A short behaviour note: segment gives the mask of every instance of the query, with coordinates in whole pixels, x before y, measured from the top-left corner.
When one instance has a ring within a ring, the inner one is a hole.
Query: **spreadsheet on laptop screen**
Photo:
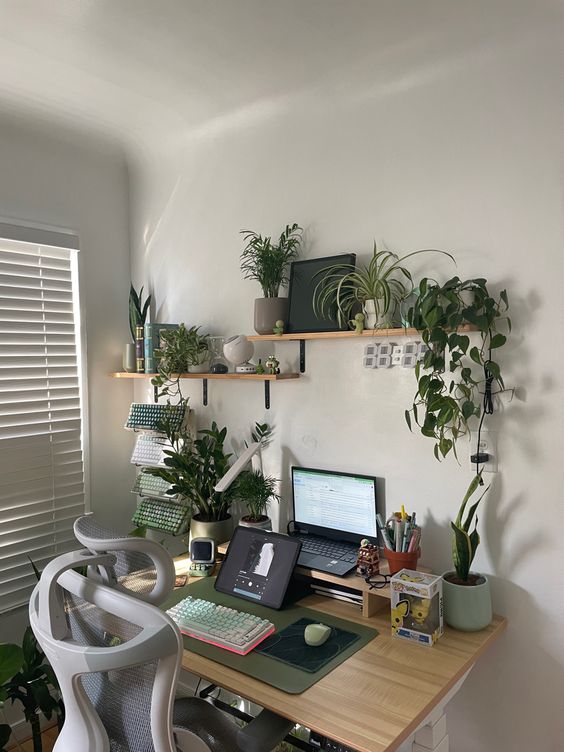
[[[335,473],[320,472],[299,468],[293,468],[293,486],[295,521],[307,525],[312,525],[356,534],[377,537],[376,516],[375,482],[373,478]]]

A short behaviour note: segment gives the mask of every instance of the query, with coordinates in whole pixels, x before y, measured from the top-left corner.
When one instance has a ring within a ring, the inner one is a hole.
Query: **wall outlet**
[[[478,453],[482,454],[487,453],[489,456],[488,462],[478,464],[478,469],[482,469],[486,473],[496,473],[498,470],[497,461],[498,463],[497,450],[493,434],[487,430],[483,429],[480,433],[480,443],[479,447],[477,446],[478,436],[478,431],[471,431],[470,457]],[[472,470],[476,471],[476,464],[470,460],[470,466]]]

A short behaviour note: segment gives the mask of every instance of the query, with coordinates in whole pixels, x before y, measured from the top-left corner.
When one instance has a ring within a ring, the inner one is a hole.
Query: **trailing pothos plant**
[[[463,281],[456,276],[441,285],[433,280],[425,278],[419,283],[417,300],[407,314],[408,325],[420,331],[423,342],[429,347],[422,362],[416,365],[415,372],[418,384],[412,407],[405,411],[405,418],[410,430],[414,422],[419,426],[422,434],[435,440],[434,453],[437,459],[443,458],[452,450],[456,457],[456,441],[469,432],[469,423],[473,418],[480,417],[483,407],[482,391],[491,397],[492,387],[496,383],[500,390],[505,389],[497,353],[506,342],[506,335],[499,331],[501,324],[510,333],[511,323],[507,313],[509,305],[506,290],[502,290],[496,298],[489,294],[486,279],[478,278]],[[476,331],[480,339],[479,344],[472,344],[471,338],[460,329],[466,327]]]

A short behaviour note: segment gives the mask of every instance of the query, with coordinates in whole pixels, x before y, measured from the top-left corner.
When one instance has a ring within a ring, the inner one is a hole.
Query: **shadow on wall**
[[[495,600],[495,592],[503,589],[504,612],[511,615],[506,633],[490,649],[483,660],[479,660],[458,694],[448,706],[447,716],[450,729],[456,729],[454,740],[456,752],[489,752],[506,748],[508,738],[519,741],[514,751],[560,752],[563,748],[564,730],[564,715],[562,711],[562,691],[564,687],[564,667],[538,645],[560,639],[559,635],[543,634],[546,630],[541,611],[536,608],[535,601],[527,591],[504,579],[490,577]],[[507,695],[512,696],[511,707],[507,706]]]

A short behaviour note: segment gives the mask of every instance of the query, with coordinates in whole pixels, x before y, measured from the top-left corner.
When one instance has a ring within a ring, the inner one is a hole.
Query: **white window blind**
[[[78,311],[77,258],[76,250],[0,239],[0,611],[5,611],[27,603],[36,581],[29,558],[41,569],[54,556],[77,546],[72,531],[73,521],[85,511],[85,496],[82,439],[79,318]]]

